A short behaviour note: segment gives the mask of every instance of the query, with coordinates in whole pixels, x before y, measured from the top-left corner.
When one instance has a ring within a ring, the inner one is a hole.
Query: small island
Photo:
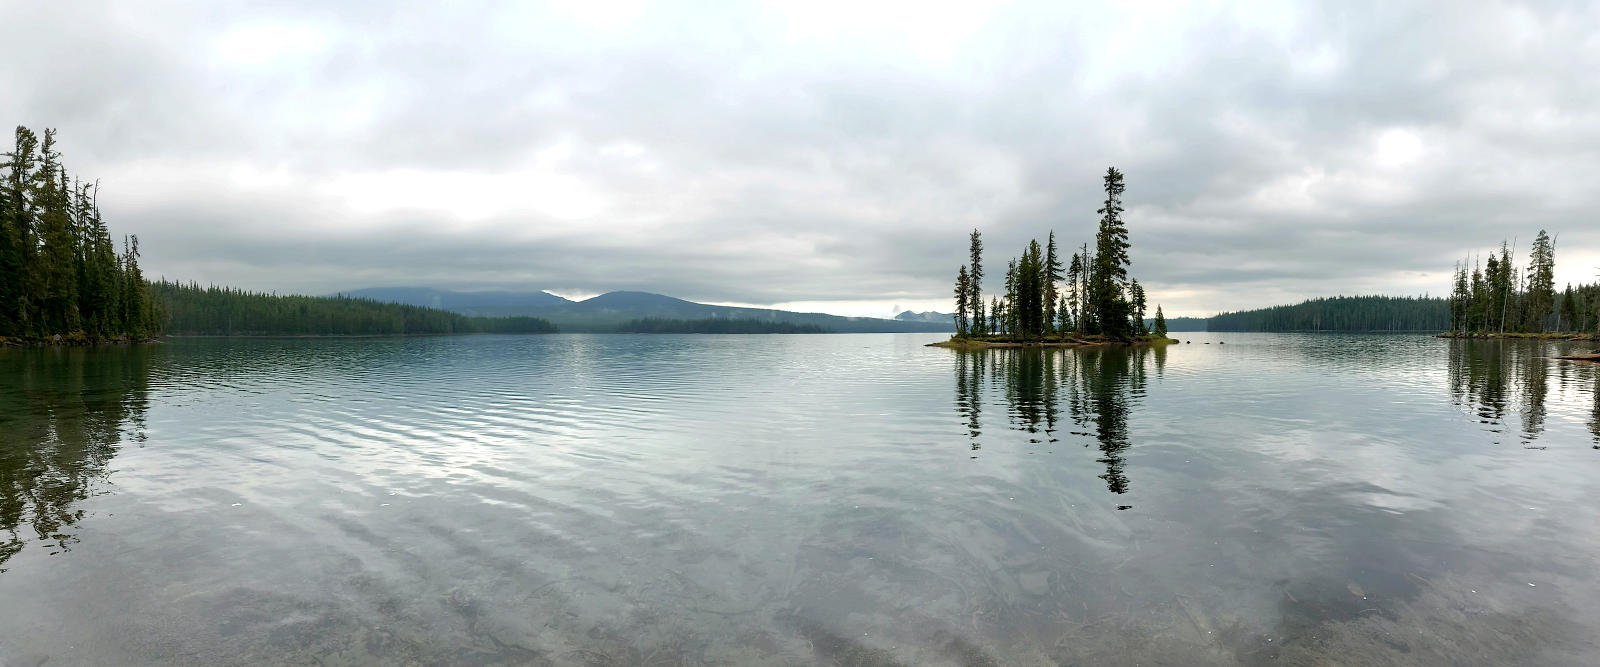
[[[974,230],[969,237],[969,263],[959,267],[954,290],[956,333],[949,339],[928,346],[964,349],[1117,345],[1162,345],[1178,341],[1168,338],[1165,317],[1159,304],[1149,327],[1144,320],[1148,301],[1143,286],[1127,273],[1130,265],[1128,231],[1122,217],[1123,173],[1111,166],[1102,179],[1106,198],[1097,213],[1101,215],[1092,255],[1086,242],[1064,265],[1052,230],[1043,246],[1036,240],[1031,240],[1020,256],[1007,262],[1004,297],[992,297],[986,307],[981,294],[983,245],[979,231]]]

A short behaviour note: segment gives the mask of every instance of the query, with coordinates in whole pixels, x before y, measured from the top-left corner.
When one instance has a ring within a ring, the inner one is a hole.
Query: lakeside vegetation
[[[1449,327],[1450,313],[1447,300],[1435,297],[1399,297],[1372,295],[1368,296],[1342,296],[1310,299],[1300,303],[1245,311],[1221,313],[1206,320],[1206,330],[1216,332],[1299,332],[1316,331],[1339,332],[1436,332]]]
[[[813,324],[802,324],[787,322],[732,318],[675,319],[661,318],[638,318],[623,324],[617,329],[618,333],[679,334],[823,334],[831,331]]]
[[[1003,295],[991,296],[987,306],[982,298],[983,248],[980,232],[974,229],[969,238],[969,262],[959,268],[954,290],[956,335],[943,346],[976,347],[1150,342],[1168,340],[1164,314],[1158,304],[1151,326],[1144,324],[1148,298],[1138,280],[1129,276],[1129,233],[1123,218],[1124,175],[1112,166],[1102,179],[1106,198],[1097,213],[1101,216],[1092,254],[1087,242],[1064,263],[1052,230],[1043,246],[1036,239],[1029,242],[1019,257],[1008,261]]]
[[[71,175],[61,161],[54,130],[46,129],[41,137],[24,126],[15,129],[13,150],[5,153],[0,175],[0,343],[57,340],[72,342],[140,339],[159,334],[163,317],[161,305],[152,299],[139,266],[139,245],[137,236],[125,236],[119,252],[98,207],[99,182],[88,182]]]
[[[1450,323],[1444,335],[1450,337],[1497,337],[1509,334],[1538,333],[1592,332],[1593,337],[1600,337],[1600,283],[1571,285],[1558,292],[1554,285],[1555,243],[1545,230],[1540,230],[1532,244],[1527,265],[1519,268],[1513,262],[1514,246],[1502,240],[1498,255],[1491,249],[1485,263],[1473,258],[1470,274],[1466,259],[1456,263],[1452,294],[1449,300]]]

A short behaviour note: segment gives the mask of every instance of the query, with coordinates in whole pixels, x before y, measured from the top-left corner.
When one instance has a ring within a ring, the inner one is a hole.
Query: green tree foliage
[[[1260,331],[1269,332],[1314,331],[1369,332],[1384,331],[1444,331],[1449,323],[1449,307],[1447,299],[1422,297],[1357,296],[1353,297],[1336,297],[1312,299],[1299,304],[1220,314],[1209,319],[1207,331]]]
[[[1129,250],[1128,231],[1122,219],[1123,174],[1111,167],[1103,180],[1107,199],[1098,212],[1101,216],[1094,254],[1089,253],[1088,243],[1064,262],[1053,230],[1048,233],[1045,245],[1031,239],[1018,256],[1007,263],[1003,298],[992,298],[985,311],[979,289],[982,244],[976,229],[970,237],[970,262],[958,274],[955,288],[958,336],[1000,336],[1032,340],[1061,335],[1069,331],[1128,339],[1143,333],[1146,298],[1143,286],[1128,276]]]
[[[1071,258],[1066,274],[1068,285],[1066,292],[1066,298],[1067,308],[1070,314],[1070,321],[1064,328],[1082,333],[1082,316],[1080,310],[1083,292],[1080,288],[1080,282],[1084,272],[1083,256],[1075,252]]]
[[[1552,241],[1545,230],[1540,230],[1532,246],[1529,262],[1526,290],[1520,301],[1522,305],[1522,326],[1524,331],[1543,332],[1552,318],[1555,301],[1554,276],[1554,249]]]
[[[1167,335],[1167,324],[1161,306],[1158,304],[1151,333],[1164,339]]]
[[[160,310],[152,300],[138,264],[138,239],[130,237],[118,255],[97,204],[98,187],[73,180],[62,164],[54,130],[46,129],[42,139],[26,127],[16,128],[13,149],[5,154],[4,173],[0,180],[0,337],[40,341],[58,336],[74,340],[97,340],[127,337],[139,338],[159,333]]]
[[[1129,248],[1128,232],[1121,218],[1122,211],[1121,197],[1125,189],[1122,173],[1113,167],[1108,169],[1103,181],[1106,197],[1103,207],[1096,212],[1102,215],[1096,238],[1096,250],[1090,287],[1090,303],[1094,316],[1090,321],[1090,332],[1125,338],[1131,334],[1130,307],[1126,293],[1128,280]]]
[[[1558,294],[1555,289],[1554,239],[1544,230],[1540,230],[1532,245],[1525,271],[1513,265],[1511,246],[1502,241],[1498,254],[1492,250],[1480,270],[1476,261],[1469,275],[1464,261],[1456,266],[1450,303],[1449,330],[1468,335],[1494,332],[1537,333],[1549,331],[1589,331],[1599,315],[1594,309],[1600,308],[1600,284],[1570,286]]]
[[[970,305],[969,301],[972,296],[972,284],[965,264],[959,270],[955,285],[954,292],[956,307],[954,315],[956,328],[958,336],[967,336],[969,332],[968,320]]]
[[[1145,292],[1137,280],[1133,278],[1129,289],[1131,297],[1130,304],[1132,311],[1132,321],[1129,325],[1141,334],[1145,333],[1144,316],[1147,305]]]
[[[1058,297],[1057,284],[1064,279],[1063,265],[1058,252],[1053,229],[1048,235],[1045,258],[1042,268],[1045,293],[1044,298],[1044,317],[1043,330],[1047,333],[1052,333],[1056,331],[1057,323],[1057,313],[1056,309]]]
[[[984,276],[982,260],[982,252],[983,246],[979,230],[975,229],[971,232],[969,239],[969,262],[968,266],[969,282],[969,293],[967,299],[971,314],[969,327],[972,333],[979,334],[987,333],[988,329],[982,296],[981,283]]]
[[[557,329],[547,320],[529,317],[496,318],[470,317],[447,311],[340,296],[326,297],[264,294],[217,286],[201,287],[196,283],[182,284],[161,280],[150,286],[168,315],[167,331],[183,335],[375,335],[497,333],[550,333]]]
[[[634,319],[617,329],[622,333],[681,333],[704,334],[815,334],[830,333],[827,329],[817,325],[767,321],[750,319],[714,318],[691,320],[651,318]]]

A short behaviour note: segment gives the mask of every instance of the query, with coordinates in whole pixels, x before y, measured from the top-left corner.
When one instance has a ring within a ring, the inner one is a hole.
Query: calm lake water
[[[0,664],[997,664],[1594,664],[1600,661],[1600,365],[1540,358],[1568,346],[1388,336],[1176,334],[1193,342],[1163,350],[998,350],[971,354],[923,346],[933,335],[723,336],[548,335],[336,340],[182,340],[131,349],[0,350]]]

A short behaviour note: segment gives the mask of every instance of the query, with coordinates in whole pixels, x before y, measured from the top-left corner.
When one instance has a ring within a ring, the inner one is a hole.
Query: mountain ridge
[[[430,307],[476,316],[530,316],[550,320],[564,332],[614,332],[633,320],[646,319],[701,320],[712,319],[738,319],[814,326],[835,333],[947,332],[953,331],[953,320],[943,315],[942,322],[843,316],[827,314],[704,304],[665,295],[641,291],[619,290],[576,301],[545,292],[459,292],[429,288],[397,287],[361,289],[342,293],[347,296]]]

